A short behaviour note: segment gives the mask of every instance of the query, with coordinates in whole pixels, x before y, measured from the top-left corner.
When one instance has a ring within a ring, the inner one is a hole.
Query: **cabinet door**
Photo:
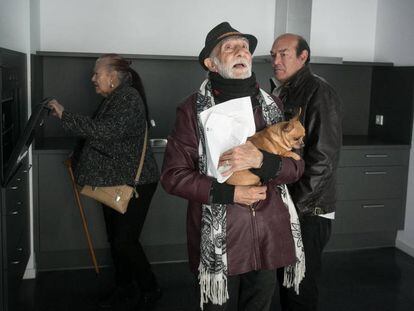
[[[399,199],[377,199],[373,200],[364,200],[340,201],[337,203],[336,218],[341,220],[335,228],[335,233],[360,233],[380,231],[395,231],[399,229],[399,219],[402,208],[402,201]]]
[[[5,292],[5,297],[7,294],[7,310],[16,310],[18,302],[19,292],[22,278],[26,269],[28,254],[26,251],[22,249],[17,250],[15,254],[11,258],[8,264],[8,268],[5,272],[7,280],[7,289]]]
[[[28,181],[28,168],[25,163],[19,170],[8,184],[5,189],[5,205],[2,210],[3,215],[13,215],[22,211],[23,209],[28,208],[29,204]]]
[[[405,192],[407,173],[407,167],[399,166],[378,167],[374,166],[372,167],[342,167],[338,169],[338,180],[337,178],[338,188],[337,192],[338,196],[338,200],[375,199],[380,198],[401,198]]]
[[[4,244],[5,246],[3,255],[3,259],[8,263],[12,260],[14,260],[9,257],[14,254],[19,247],[19,243],[24,232],[28,232],[29,223],[28,214],[26,211],[21,211],[14,215],[2,216],[3,225],[4,229]]]
[[[391,166],[395,165],[400,166],[408,165],[409,155],[409,149],[400,149],[378,148],[366,149],[342,149],[339,164],[340,167],[369,166]]]

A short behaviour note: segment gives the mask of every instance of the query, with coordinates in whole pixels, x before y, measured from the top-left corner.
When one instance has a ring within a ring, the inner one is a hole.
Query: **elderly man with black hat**
[[[228,112],[229,106],[235,114],[242,110],[247,112],[237,123],[217,122],[226,129],[218,132],[217,141],[233,132],[237,135],[250,127],[253,132],[244,131],[250,135],[268,125],[281,121],[283,117],[281,102],[259,88],[252,70],[252,56],[258,40],[252,35],[242,33],[231,27],[229,23],[223,22],[212,29],[206,36],[205,45],[199,56],[200,65],[208,72],[208,77],[201,85],[199,90],[190,96],[178,107],[175,126],[169,137],[164,159],[161,182],[166,192],[188,199],[187,224],[188,250],[190,269],[198,274],[200,293],[200,307],[205,310],[269,310],[276,283],[276,269],[295,263],[295,252],[288,210],[282,200],[278,185],[295,182],[301,177],[304,167],[303,161],[284,158],[258,150],[250,141],[229,149],[219,161],[219,166],[226,168],[220,173],[225,177],[238,170],[249,169],[261,178],[262,184],[258,186],[235,186],[229,185],[212,173],[217,165],[217,158],[212,167],[210,156],[214,137],[209,134],[215,130],[206,124],[206,116],[217,108]],[[231,113],[216,120],[231,120]],[[238,124],[238,129],[234,131],[233,124]]]

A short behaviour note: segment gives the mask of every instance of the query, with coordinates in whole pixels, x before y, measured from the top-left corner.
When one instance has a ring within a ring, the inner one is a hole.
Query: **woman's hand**
[[[51,114],[54,116],[59,118],[60,119],[62,118],[62,114],[64,110],[64,107],[56,100],[54,99],[48,102],[48,106],[51,110]]]

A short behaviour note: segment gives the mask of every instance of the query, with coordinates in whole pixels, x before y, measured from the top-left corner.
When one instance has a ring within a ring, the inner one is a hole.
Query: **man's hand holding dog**
[[[266,198],[266,194],[267,186],[235,186],[234,197],[234,202],[239,204],[250,205],[255,203],[261,200],[265,200]]]
[[[234,172],[252,168],[258,168],[261,166],[263,159],[263,155],[261,151],[257,148],[249,141],[243,144],[231,149],[227,151],[222,154],[219,160],[219,166],[229,167],[222,172],[221,171],[222,176],[227,176]]]

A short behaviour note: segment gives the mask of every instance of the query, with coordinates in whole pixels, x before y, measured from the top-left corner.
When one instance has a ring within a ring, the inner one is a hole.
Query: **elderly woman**
[[[126,184],[133,185],[144,144],[145,130],[148,125],[148,111],[144,89],[139,76],[130,66],[130,62],[115,54],[106,54],[97,59],[92,79],[96,92],[105,98],[93,118],[66,111],[63,106],[55,100],[48,102],[53,115],[60,119],[64,128],[76,135],[85,138],[85,143],[75,164],[74,171],[76,182],[80,185],[103,186],[110,186]],[[109,242],[115,270],[116,288],[99,302],[100,308],[116,308],[121,305],[131,305],[137,302],[144,307],[148,307],[161,297],[160,290],[147,258],[139,241],[140,236],[148,209],[159,179],[159,172],[151,148],[147,145],[144,165],[136,189],[139,194],[139,198],[134,197],[130,200],[126,214],[121,214],[103,204],[103,208]]]

